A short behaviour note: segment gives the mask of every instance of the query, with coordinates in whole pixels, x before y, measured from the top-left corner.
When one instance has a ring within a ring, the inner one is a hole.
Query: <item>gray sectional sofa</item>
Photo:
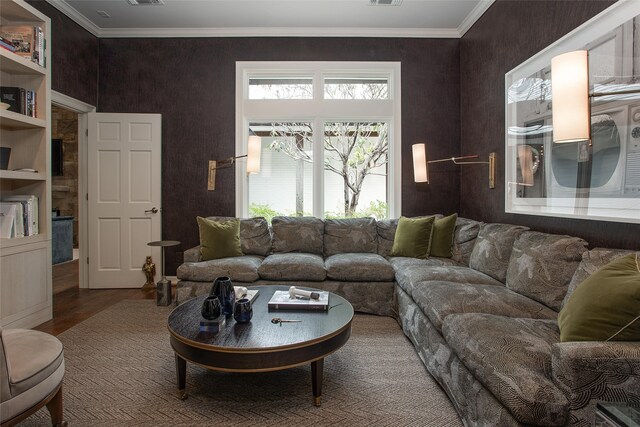
[[[597,401],[621,402],[640,407],[640,342],[561,342],[557,320],[558,312],[578,285],[596,270],[630,251],[603,249],[587,250],[587,242],[579,238],[535,232],[524,227],[505,224],[487,224],[458,217],[452,245],[452,258],[415,259],[389,256],[397,224],[396,220],[375,221],[371,219],[328,220],[274,217],[271,230],[264,219],[241,220],[241,245],[246,256],[201,262],[198,247],[185,252],[185,262],[178,270],[177,304],[208,291],[215,276],[228,275],[236,282],[250,285],[286,283],[329,290],[347,298],[359,312],[395,316],[428,370],[444,389],[467,426],[561,425],[592,426]]]

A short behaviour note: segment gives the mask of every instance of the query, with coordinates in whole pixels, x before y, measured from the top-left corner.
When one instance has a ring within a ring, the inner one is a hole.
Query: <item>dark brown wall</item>
[[[450,213],[458,210],[459,182],[457,168],[446,165],[433,169],[432,186],[416,185],[412,178],[411,144],[420,141],[429,142],[430,155],[446,157],[459,154],[459,40],[444,39],[304,38],[211,38],[207,39],[101,39],[99,51],[99,112],[161,113],[163,137],[163,238],[180,240],[184,243],[175,250],[180,252],[199,243],[195,216],[200,215],[235,215],[234,174],[232,170],[218,171],[215,192],[206,190],[208,160],[233,156],[235,143],[235,61],[400,61],[402,69],[402,210],[404,215],[417,215],[432,212]],[[167,273],[172,274],[180,261],[180,255],[167,249]]]
[[[98,39],[55,8],[42,0],[26,0],[30,4],[50,18],[52,25],[52,40],[50,44],[52,51],[52,89],[56,91],[94,106],[97,106],[98,66]]]
[[[504,198],[504,77],[507,72],[609,6],[614,1],[511,1],[497,0],[461,40],[461,152],[487,154],[493,151],[498,152],[497,187],[490,191],[485,183],[485,169],[468,167],[461,170],[461,215],[489,222],[501,222],[525,225],[540,231],[578,236],[586,240],[593,246],[602,246],[639,249],[640,225],[584,220],[578,220],[522,215],[506,214]]]

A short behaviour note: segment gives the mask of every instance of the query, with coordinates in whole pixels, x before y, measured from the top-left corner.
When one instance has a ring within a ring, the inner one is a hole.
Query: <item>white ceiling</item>
[[[370,5],[370,0],[163,0],[165,4],[133,6],[125,0],[46,0],[98,37],[176,37],[185,36],[200,37],[223,36],[304,36],[391,37],[461,37],[495,0],[403,0],[399,6]],[[106,12],[111,16],[106,18],[99,15],[98,11]]]

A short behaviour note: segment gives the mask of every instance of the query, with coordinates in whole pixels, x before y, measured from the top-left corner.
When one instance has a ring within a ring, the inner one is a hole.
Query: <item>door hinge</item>
[[[88,193],[86,193],[86,199],[88,202]]]
[[[89,264],[89,257],[86,258],[86,263]]]
[[[88,129],[85,130],[85,134],[88,138],[89,134]]]

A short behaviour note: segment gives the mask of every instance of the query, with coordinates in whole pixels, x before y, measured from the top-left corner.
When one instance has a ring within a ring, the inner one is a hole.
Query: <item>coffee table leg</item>
[[[178,390],[178,396],[181,400],[185,400],[187,398],[187,394],[185,389],[186,387],[186,360],[182,358],[176,353],[175,356],[176,369]]]
[[[311,363],[312,379],[312,386],[315,406],[321,406],[322,385],[323,379],[323,371],[324,359],[320,359]]]

